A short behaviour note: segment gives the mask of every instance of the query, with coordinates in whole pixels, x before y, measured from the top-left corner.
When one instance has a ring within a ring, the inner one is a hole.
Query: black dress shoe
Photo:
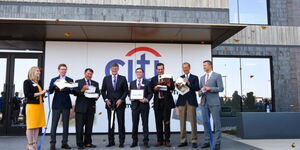
[[[120,143],[119,146],[119,148],[123,148],[124,147],[124,143]]]
[[[71,147],[67,144],[62,144],[61,148],[64,149],[71,149]]]
[[[110,144],[106,145],[106,147],[110,147],[115,146],[115,143],[108,143]]]
[[[130,147],[133,148],[137,146],[137,143],[135,142],[133,143],[132,143]]]
[[[200,147],[202,148],[206,148],[210,147],[210,144],[209,143],[205,143]]]
[[[50,149],[51,150],[56,150],[56,148],[54,144],[51,144]]]
[[[96,145],[92,144],[85,144],[85,147],[92,148],[96,148]]]
[[[78,149],[84,149],[84,147],[82,146],[78,146]]]
[[[198,144],[196,143],[192,143],[192,148],[198,148]]]
[[[214,150],[220,150],[220,144],[216,144]]]
[[[178,147],[184,147],[188,145],[188,143],[186,142],[179,144]]]

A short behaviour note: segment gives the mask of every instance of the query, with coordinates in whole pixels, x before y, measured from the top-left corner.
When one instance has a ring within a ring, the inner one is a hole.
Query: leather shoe
[[[192,143],[192,148],[198,148],[198,144],[196,143]]]
[[[186,142],[179,144],[178,147],[184,147],[188,145],[187,142]]]
[[[64,149],[71,149],[71,147],[67,144],[62,144],[61,148]]]
[[[106,145],[106,147],[110,147],[115,146],[115,143],[108,143],[110,144]]]
[[[206,148],[210,147],[210,144],[209,143],[205,143],[200,147],[202,148]]]
[[[158,147],[159,147],[163,145],[162,142],[158,142],[153,146]]]
[[[165,142],[165,146],[167,147],[171,147],[171,146],[170,142]]]
[[[119,148],[123,148],[124,147],[124,143],[120,143],[119,146]]]
[[[137,143],[135,142],[133,143],[132,143],[130,147],[133,148],[137,146]]]
[[[92,148],[96,148],[96,145],[92,144],[85,144],[85,147]]]

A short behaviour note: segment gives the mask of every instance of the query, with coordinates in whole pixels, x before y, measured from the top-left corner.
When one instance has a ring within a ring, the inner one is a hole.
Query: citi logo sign
[[[128,80],[128,82],[131,82],[133,79],[133,74],[135,69],[133,68],[133,64],[135,63],[144,69],[146,75],[147,70],[146,69],[146,65],[153,65],[154,75],[156,75],[157,74],[155,70],[156,69],[155,67],[158,62],[159,64],[159,60],[147,60],[146,57],[146,53],[141,54],[139,58],[137,58],[136,62],[132,59],[130,59],[130,57],[136,53],[141,52],[146,52],[151,54],[158,58],[162,55],[155,50],[149,47],[138,47],[129,51],[125,56],[129,58],[126,60],[116,59],[114,59],[112,60],[107,63],[105,69],[105,73],[106,75],[110,75],[110,68],[112,64],[116,63],[120,65],[120,67],[127,67],[128,71],[128,76],[127,74]],[[145,78],[147,78],[146,76]]]

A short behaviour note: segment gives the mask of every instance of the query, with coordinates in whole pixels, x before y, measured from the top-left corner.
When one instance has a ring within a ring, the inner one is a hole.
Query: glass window
[[[224,87],[224,92],[220,93],[220,97],[222,108],[222,116],[236,116],[236,112],[262,112],[266,111],[266,107],[268,104],[272,110],[272,98],[271,89],[270,58],[238,58],[230,57],[232,58],[220,57],[213,57],[214,71],[222,74]]]
[[[268,0],[230,0],[229,3],[230,19],[230,23],[249,24],[268,24],[267,1]]]

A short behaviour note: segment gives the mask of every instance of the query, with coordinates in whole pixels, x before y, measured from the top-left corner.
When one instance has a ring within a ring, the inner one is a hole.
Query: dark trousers
[[[148,137],[149,137],[148,119],[149,117],[149,108],[145,108],[143,109],[139,107],[135,109],[132,109],[132,119],[133,123],[132,134],[133,143],[137,143],[138,141],[138,133],[139,119],[141,114],[143,129],[143,133],[144,137],[143,141],[144,143],[148,143],[149,139]]]
[[[77,146],[84,146],[86,144],[92,144],[92,140],[91,136],[92,136],[93,125],[94,117],[94,113],[84,113],[76,112],[75,118],[76,122],[76,140]],[[84,135],[84,140],[83,138]]]
[[[157,110],[153,110],[155,111],[156,131],[157,129],[157,142],[170,142],[170,125],[171,109],[166,108],[164,102],[162,102],[164,100],[160,100],[161,102],[160,104],[159,102],[159,106]]]
[[[69,125],[69,123],[70,109],[52,109],[52,116],[51,133],[51,138],[50,142],[51,144],[55,144],[56,142],[56,133],[58,124],[60,119],[60,115],[62,115],[63,129],[63,135],[62,144],[67,144],[68,142]]]
[[[125,139],[125,123],[124,125],[125,121],[125,107],[120,107],[115,110],[115,117],[117,120],[118,124],[119,140],[120,143],[124,143]],[[111,115],[111,109],[109,108],[107,109],[108,119],[108,135],[109,143],[115,143],[114,140],[114,129],[115,125],[114,123],[111,129],[111,125],[110,122],[112,116]]]

